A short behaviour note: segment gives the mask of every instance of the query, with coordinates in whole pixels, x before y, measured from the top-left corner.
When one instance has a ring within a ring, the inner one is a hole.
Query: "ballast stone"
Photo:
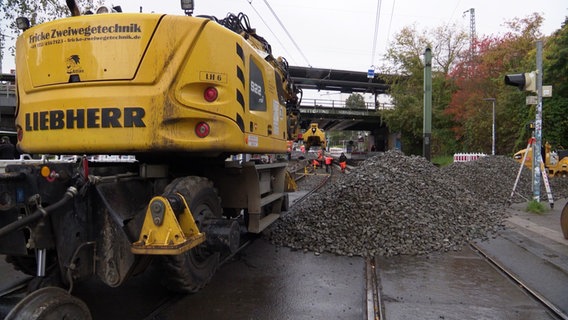
[[[506,215],[505,204],[509,199],[520,165],[511,158],[490,156],[468,163],[457,163],[440,169],[421,157],[404,155],[397,151],[389,151],[366,160],[348,174],[335,173],[333,182],[294,207],[290,213],[274,224],[267,234],[273,244],[317,252],[328,252],[340,255],[369,257],[377,255],[387,256],[398,255],[416,255],[439,251],[459,250],[472,239],[484,239],[501,229]],[[529,170],[524,169],[516,191],[526,197],[530,196],[531,176]],[[524,201],[522,197],[514,196],[513,201]]]

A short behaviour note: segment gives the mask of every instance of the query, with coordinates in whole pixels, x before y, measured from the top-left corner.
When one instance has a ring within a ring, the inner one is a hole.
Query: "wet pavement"
[[[466,319],[556,319],[548,315],[543,307],[533,300],[467,246],[460,251],[443,254],[436,254],[425,257],[401,256],[389,258],[377,258],[378,277],[381,288],[381,298],[384,318],[389,320]]]
[[[506,268],[512,276],[528,286],[538,295],[546,299],[568,319],[568,239],[564,238],[560,224],[560,218],[561,212],[567,199],[555,200],[554,208],[542,214],[529,213],[525,209],[527,203],[515,204],[509,210],[511,216],[507,221],[507,230],[501,232],[499,236],[477,244],[484,252],[498,264]]]
[[[311,252],[296,251],[286,248],[275,247],[262,239],[257,239],[244,253],[225,265],[217,272],[212,281],[204,290],[194,295],[188,295],[166,309],[153,315],[150,319],[167,319],[171,320],[192,318],[200,319],[364,319],[366,298],[364,273],[365,263],[362,258],[344,257],[327,254],[317,255]]]

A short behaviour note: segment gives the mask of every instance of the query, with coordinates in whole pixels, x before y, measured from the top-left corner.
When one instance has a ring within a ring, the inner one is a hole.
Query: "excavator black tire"
[[[211,251],[204,243],[179,255],[175,255],[163,256],[161,260],[165,278],[164,281],[165,286],[171,291],[184,293],[195,293],[204,287],[209,281],[215,272],[220,262],[220,253]],[[219,198],[212,182],[206,178],[191,176],[176,179],[165,188],[164,195],[179,193],[183,195],[189,206],[197,226],[201,230],[201,226],[206,219],[215,218],[221,218],[222,214],[222,209]]]
[[[568,239],[568,203],[566,203],[561,213],[561,220],[560,218],[561,229],[563,233],[564,238],[567,239]]]

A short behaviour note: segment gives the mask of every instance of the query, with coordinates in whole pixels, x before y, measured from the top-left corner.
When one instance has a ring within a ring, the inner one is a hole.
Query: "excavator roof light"
[[[25,17],[18,17],[17,19],[16,17],[16,22],[17,28],[23,31],[24,31],[30,28],[31,25],[29,19]]]
[[[187,14],[185,15],[190,15],[193,13],[194,7],[194,1],[192,0],[181,0],[181,9]]]
[[[112,13],[117,12],[114,8],[107,6],[102,6],[98,8],[95,13],[98,14]]]

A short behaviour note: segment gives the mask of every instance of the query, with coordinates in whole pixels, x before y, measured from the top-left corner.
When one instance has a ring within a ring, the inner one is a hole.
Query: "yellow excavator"
[[[566,177],[568,174],[568,150],[553,150],[550,144],[546,141],[542,156],[544,164],[545,169],[549,177]],[[514,154],[514,159],[520,163],[524,160],[521,159],[525,158],[525,162],[524,164],[527,168],[532,169],[532,153],[533,147],[531,146],[527,149],[523,149]],[[527,153],[526,157],[523,156]]]
[[[565,178],[568,174],[568,150],[563,150],[553,151],[550,144],[546,141],[542,156],[544,163],[540,166],[543,167],[549,177],[561,177]],[[532,143],[529,143],[528,148],[521,150],[514,154],[514,159],[521,163],[525,159],[524,165],[532,170],[532,149],[533,151]],[[566,203],[561,213],[560,223],[564,238],[568,240],[568,203]]]
[[[324,151],[326,147],[326,142],[325,133],[321,128],[320,130],[318,123],[311,123],[308,129],[304,132],[302,136],[306,150],[309,151],[310,148],[315,147],[320,147]]]
[[[192,1],[186,2],[185,15],[124,13],[118,8],[101,7],[95,12],[82,13],[74,1],[66,1],[73,16],[32,26],[23,17],[17,22],[22,31],[16,45],[17,114],[16,119],[18,151],[35,155],[64,155],[33,162],[8,165],[0,176],[0,251],[14,267],[35,277],[29,293],[5,318],[20,319],[31,309],[41,311],[41,318],[91,319],[84,303],[66,292],[84,280],[95,276],[111,288],[119,286],[154,262],[160,267],[167,288],[181,292],[195,292],[206,286],[222,259],[238,250],[242,237],[259,233],[277,219],[288,203],[285,180],[289,114],[297,115],[300,92],[290,79],[286,59],[273,56],[270,45],[251,28],[246,14],[228,14],[223,20],[212,16],[192,16]],[[273,162],[259,164],[249,160],[256,154],[272,154]],[[48,308],[54,299],[69,302]]]

